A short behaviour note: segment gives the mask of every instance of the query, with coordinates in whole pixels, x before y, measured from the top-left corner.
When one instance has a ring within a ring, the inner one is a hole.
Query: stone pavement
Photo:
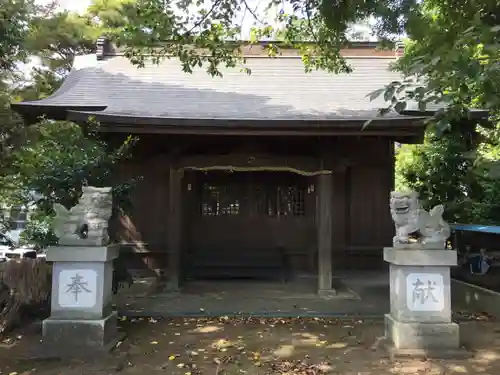
[[[228,316],[238,315],[269,316],[340,316],[344,315],[369,317],[381,316],[389,310],[389,293],[388,274],[382,271],[374,272],[345,272],[336,275],[335,284],[338,294],[332,297],[321,297],[316,294],[317,280],[313,277],[302,276],[286,284],[276,282],[250,281],[192,281],[186,284],[181,293],[172,293],[158,292],[148,295],[139,296],[126,289],[121,291],[116,301],[119,312],[125,315],[140,316]]]

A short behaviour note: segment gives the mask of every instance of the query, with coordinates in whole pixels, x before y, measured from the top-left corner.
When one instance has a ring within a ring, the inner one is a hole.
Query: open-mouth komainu
[[[421,207],[419,200],[419,193],[412,191],[405,192],[392,192],[390,198],[390,210],[392,218],[395,224],[396,233],[392,240],[395,247],[404,247],[411,244],[422,244],[426,248],[445,249],[446,241],[450,235],[450,229],[448,224],[444,221],[442,217],[444,210],[444,205],[437,205],[428,212]]]

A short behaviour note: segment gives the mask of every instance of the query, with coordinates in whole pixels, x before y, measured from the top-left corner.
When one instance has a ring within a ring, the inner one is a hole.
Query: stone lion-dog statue
[[[82,245],[85,246],[105,246],[109,243],[108,228],[108,222],[112,213],[112,189],[105,187],[100,188],[88,186],[82,187],[82,195],[77,205],[68,210],[67,208],[60,204],[55,203],[53,207],[56,214],[53,227],[55,235],[59,238],[59,245],[74,246]]]
[[[444,212],[444,206],[441,204],[434,207],[428,212],[421,207],[418,193],[414,191],[397,192],[395,191],[390,194],[390,212],[395,225],[395,235],[393,238],[393,246],[399,248],[445,249],[447,240],[451,233],[449,225],[445,222],[442,216]]]

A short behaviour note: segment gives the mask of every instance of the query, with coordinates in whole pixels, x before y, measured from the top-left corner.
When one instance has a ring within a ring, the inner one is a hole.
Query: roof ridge
[[[381,49],[382,43],[378,42],[366,42],[361,41],[357,42],[351,42],[340,50],[344,52],[344,57],[379,57],[392,58],[400,56],[404,51],[401,42],[395,43],[392,49]],[[234,43],[235,47],[239,46],[244,49],[242,56],[245,58],[269,58],[265,46],[269,44],[276,44],[282,46],[282,52],[287,51],[292,54],[276,56],[280,58],[287,57],[296,57],[300,58],[297,48],[293,48],[290,43],[286,43],[281,41],[262,41],[254,42],[243,40]],[[104,35],[98,38],[96,42],[96,57],[98,61],[110,56],[120,56],[124,54],[126,47],[115,45],[112,39]],[[158,46],[153,48],[161,48],[160,43]],[[306,42],[304,44],[315,44]],[[294,50],[296,54],[292,55]],[[359,54],[362,50],[364,53]],[[260,47],[260,51],[256,50]]]
[[[366,95],[401,77],[398,72],[393,72],[389,68],[394,59],[361,56],[347,61],[353,68],[352,74],[333,74],[323,70],[307,73],[298,55],[273,59],[263,56],[252,56],[246,61],[252,72],[250,76],[236,68],[223,69],[223,77],[212,77],[203,69],[196,69],[191,75],[184,72],[177,58],[166,59],[159,65],[148,62],[145,68],[138,68],[125,56],[106,56],[103,52],[107,46],[102,45],[100,62],[94,54],[78,56],[74,61],[75,68],[55,95],[36,104],[22,104],[26,107],[32,107],[31,111],[42,110],[44,106],[53,110],[78,107],[99,108],[106,106],[107,113],[133,114],[139,117],[146,115],[160,118],[267,119],[295,120],[358,117],[362,114],[384,106],[382,99],[371,102]]]
[[[299,60],[303,58],[300,56],[288,56],[284,55],[274,56],[247,55],[246,55],[241,56],[247,60],[251,59],[283,60],[291,59],[289,60],[295,59]],[[345,55],[344,58],[347,59],[357,59],[361,60],[363,59],[367,60],[372,59],[393,60],[397,60],[397,56],[371,56]],[[106,60],[118,57],[126,57],[126,54],[120,52],[112,55],[107,55],[102,57],[98,57],[98,60]],[[151,54],[145,54],[142,56],[154,56]],[[173,59],[179,58],[176,56],[169,56]]]

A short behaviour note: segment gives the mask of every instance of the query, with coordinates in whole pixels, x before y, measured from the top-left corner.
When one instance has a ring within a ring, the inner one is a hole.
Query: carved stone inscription
[[[410,311],[441,311],[445,308],[445,304],[444,281],[442,275],[435,273],[412,273],[407,275],[406,280],[406,300],[407,306]]]
[[[58,299],[60,307],[69,308],[91,308],[95,306],[97,301],[97,275],[96,271],[89,269],[72,269],[70,270],[62,270],[59,275],[59,288]]]

